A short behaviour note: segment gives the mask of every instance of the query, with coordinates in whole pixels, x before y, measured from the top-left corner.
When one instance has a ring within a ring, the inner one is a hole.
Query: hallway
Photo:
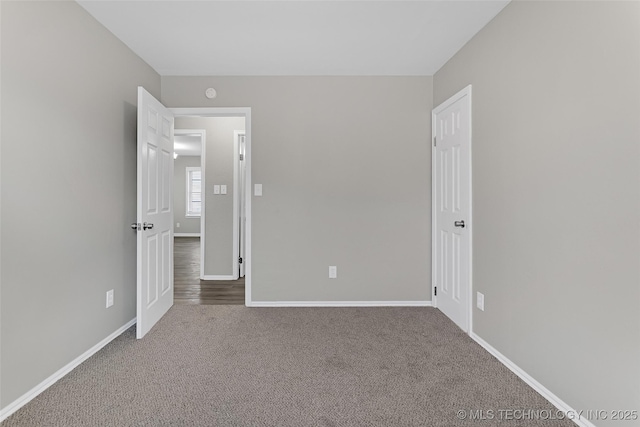
[[[217,305],[242,305],[245,301],[245,282],[244,277],[237,280],[207,281],[199,279],[200,269],[200,237],[174,237],[174,304]]]

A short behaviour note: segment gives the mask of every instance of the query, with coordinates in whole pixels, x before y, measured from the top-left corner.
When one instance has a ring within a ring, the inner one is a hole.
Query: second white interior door
[[[432,152],[433,158],[433,193],[434,197],[433,222],[433,268],[434,300],[438,308],[467,333],[469,326],[470,317],[471,227],[471,87],[469,86],[433,110],[433,127],[434,147]]]

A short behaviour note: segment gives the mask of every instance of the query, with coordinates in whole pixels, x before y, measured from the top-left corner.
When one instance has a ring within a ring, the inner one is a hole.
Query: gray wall
[[[640,317],[639,218],[640,154],[640,12],[638,2],[515,2],[509,5],[432,79],[428,77],[314,77],[162,78],[162,99],[169,107],[250,106],[253,114],[253,180],[264,185],[264,197],[253,199],[253,287],[255,301],[336,300],[428,300],[430,280],[430,116],[432,97],[437,105],[470,82],[474,91],[474,288],[486,295],[486,312],[474,311],[474,331],[572,406],[579,409],[635,409],[640,399]],[[143,85],[158,98],[161,78],[74,2],[0,2],[1,7],[2,68],[1,253],[1,407],[8,404],[135,316],[135,235],[127,227],[135,217],[135,147],[136,85]],[[104,310],[105,291],[114,288],[116,306]],[[327,280],[327,265],[338,265],[339,280]],[[218,89],[218,98],[208,101],[202,94],[209,85]]]
[[[473,83],[474,289],[485,294],[485,312],[474,310],[474,329],[480,336],[576,409],[639,409],[640,395],[640,198],[640,4],[636,2],[515,2],[508,6],[434,76],[434,104],[437,105],[468,84]],[[616,421],[601,421],[597,425],[617,425]]]
[[[175,129],[206,129],[205,170],[206,189],[205,202],[205,256],[204,271],[205,275],[233,275],[233,192],[234,130],[245,130],[245,119],[241,117],[176,117]],[[227,185],[227,195],[214,195],[214,185]]]
[[[252,107],[252,182],[263,184],[264,197],[253,197],[252,270],[253,301],[428,301],[430,296],[430,123],[432,78],[428,77],[162,77],[163,103],[170,107]],[[338,265],[338,279],[328,280],[328,265]],[[219,95],[210,101],[203,95],[206,87],[214,87]]]
[[[128,226],[136,217],[136,116],[137,86],[141,84],[157,97],[160,91],[160,78],[156,73],[74,2],[2,2],[2,72],[2,163],[1,167],[2,229],[1,373],[0,406],[4,407],[135,317],[136,235]],[[105,309],[105,292],[115,289],[115,306]]]
[[[179,156],[174,161],[174,184],[173,188],[174,204],[174,233],[200,233],[200,217],[186,217],[186,167],[201,167],[201,156]],[[180,222],[180,227],[175,226]]]

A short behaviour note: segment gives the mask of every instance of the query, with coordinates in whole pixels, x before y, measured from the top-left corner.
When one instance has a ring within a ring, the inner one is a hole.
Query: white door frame
[[[245,148],[246,188],[251,189],[251,107],[233,107],[227,108],[223,107],[203,108],[170,108],[176,118],[181,117],[245,117]],[[246,227],[246,244],[245,251],[246,255],[245,266],[245,306],[251,306],[251,260],[252,262],[251,251],[252,222],[251,219],[251,191],[245,191]],[[202,151],[203,173],[204,175],[205,143]],[[201,239],[201,254],[204,249],[204,239]],[[203,273],[204,263],[204,258],[201,261],[201,273]],[[201,235],[204,237],[204,226],[202,226]],[[237,269],[237,251],[235,257]],[[234,220],[237,224],[237,219],[234,214]]]
[[[239,151],[240,147],[240,136],[244,135],[246,140],[246,132],[243,130],[236,130],[234,133],[233,188],[233,246],[232,244],[233,255],[232,259],[233,263],[233,275],[234,281],[240,277],[239,272],[240,267],[239,263],[240,245],[240,233],[241,227],[240,220],[241,202],[240,197],[242,193],[240,191],[240,170],[241,172]],[[245,184],[245,196],[247,191],[247,187]]]
[[[468,295],[467,302],[468,321],[466,333],[471,334],[473,330],[473,223],[473,203],[472,144],[473,135],[472,124],[472,85],[468,85],[460,91],[436,107],[432,111],[432,139],[431,143],[432,153],[432,255],[431,263],[432,267],[432,284],[431,288],[432,302],[433,307],[437,307],[437,297],[435,289],[437,282],[436,269],[437,233],[436,234],[437,226],[436,221],[437,217],[436,184],[435,174],[436,168],[436,151],[435,138],[437,133],[436,124],[436,114],[445,109],[462,98],[466,96],[469,103],[469,171],[469,211],[468,220],[465,225],[469,236]]]
[[[188,135],[196,135],[200,137],[201,145],[201,151],[200,155],[201,159],[201,189],[202,197],[200,223],[200,277],[202,278],[204,274],[204,252],[205,230],[205,210],[204,195],[206,195],[206,182],[205,178],[206,174],[205,168],[206,162],[205,163],[206,137],[206,129],[174,129],[174,136],[181,135],[181,136]]]

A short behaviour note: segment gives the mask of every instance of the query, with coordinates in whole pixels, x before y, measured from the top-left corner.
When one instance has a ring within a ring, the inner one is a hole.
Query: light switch
[[[262,196],[262,184],[255,184],[254,187],[254,196]]]
[[[336,279],[337,277],[337,266],[329,266],[329,278],[332,279]]]
[[[214,187],[213,191],[215,195],[219,195],[220,193],[220,185],[214,185]]]
[[[484,311],[484,294],[477,292],[477,308],[483,311]]]
[[[227,193],[227,185],[221,185],[220,188],[220,193],[224,195],[228,194]]]

